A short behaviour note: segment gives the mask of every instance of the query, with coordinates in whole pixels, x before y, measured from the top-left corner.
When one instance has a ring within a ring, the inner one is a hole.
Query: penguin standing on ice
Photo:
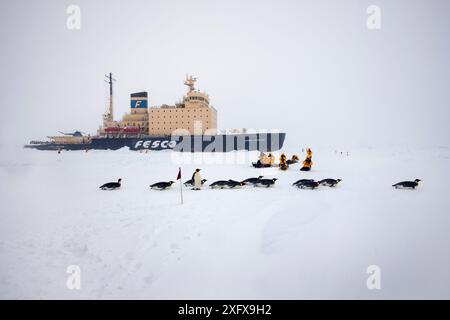
[[[268,188],[275,185],[275,182],[279,179],[275,178],[271,178],[273,179],[261,179],[257,182],[256,186],[260,187],[264,187]]]
[[[263,178],[263,176],[258,176],[260,177],[249,178],[242,181],[240,182],[244,185],[251,185],[256,186],[256,185],[259,181],[259,180]]]
[[[106,183],[99,187],[100,189],[105,190],[112,190],[117,189],[121,187],[121,177],[120,179],[119,177],[118,182],[112,182]]]
[[[201,188],[203,184],[203,180],[200,174],[200,169],[197,168],[195,172],[193,173],[191,181],[192,179],[194,186],[195,187],[191,189],[193,190],[201,190]]]
[[[336,185],[341,181],[343,180],[339,179],[332,179],[328,178],[330,179],[325,179],[318,181],[319,185],[321,185],[331,187],[337,186]]]
[[[396,189],[400,188],[407,189],[415,189],[421,181],[420,179],[416,179],[413,181],[404,181],[397,183],[391,186],[394,187]]]
[[[155,183],[151,185],[150,184],[150,188],[154,190],[158,190],[161,191],[171,187],[174,182],[175,181],[170,181],[166,182],[161,182]]]

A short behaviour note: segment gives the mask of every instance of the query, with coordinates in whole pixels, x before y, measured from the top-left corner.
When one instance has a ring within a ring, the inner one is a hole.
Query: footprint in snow
[[[144,281],[146,285],[151,286],[153,283],[155,279],[154,275],[155,274],[151,273],[146,277],[145,276]]]
[[[74,256],[79,257],[86,255],[88,251],[88,246],[86,245],[80,245],[82,246],[70,247],[69,250]]]
[[[127,252],[125,255],[126,260],[130,261],[133,260],[134,257],[132,252]]]
[[[175,243],[173,243],[170,245],[170,249],[172,250],[172,253],[174,253],[180,249],[180,248],[179,244]]]
[[[140,262],[136,264],[133,268],[133,272],[137,272],[142,266],[142,263]]]

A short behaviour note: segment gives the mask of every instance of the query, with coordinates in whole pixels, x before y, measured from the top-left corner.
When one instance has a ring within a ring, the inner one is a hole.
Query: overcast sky
[[[105,73],[112,72],[117,80],[115,87],[115,118],[121,117],[129,109],[129,93],[144,90],[149,92],[150,105],[169,104],[179,100],[186,91],[183,82],[186,72],[198,76],[198,88],[207,91],[218,112],[218,124],[221,129],[242,127],[279,129],[286,132],[288,145],[323,145],[374,146],[388,144],[431,145],[449,145],[450,58],[450,1],[442,0],[379,0],[303,1],[295,0],[235,1],[99,0],[48,1],[0,0],[0,66],[1,144],[13,143],[22,144],[31,139],[41,139],[58,131],[77,129],[95,134],[107,105],[107,86],[103,79]],[[73,3],[81,8],[81,30],[68,30],[66,8]],[[368,5],[378,5],[381,10],[381,30],[369,30],[366,25]]]

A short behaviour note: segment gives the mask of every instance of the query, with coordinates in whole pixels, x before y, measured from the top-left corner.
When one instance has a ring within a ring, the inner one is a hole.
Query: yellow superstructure
[[[122,121],[115,121],[110,118],[105,118],[103,126],[99,131],[100,134],[106,134],[113,131],[115,135],[120,132],[112,129],[126,130],[126,128],[139,128],[138,133],[144,135],[166,136],[173,134],[175,130],[183,129],[185,134],[204,134],[208,129],[208,134],[217,134],[217,110],[210,105],[210,100],[208,95],[195,89],[195,83],[197,79],[191,76],[187,76],[184,84],[189,87],[188,93],[183,97],[182,102],[171,105],[165,105],[147,108],[148,99],[147,92],[143,92],[131,94],[131,112],[123,116]]]
[[[186,96],[184,96],[182,102],[173,106],[164,105],[160,107],[154,107],[149,109],[149,135],[171,135],[175,129],[185,129],[191,134],[201,134],[208,130],[208,132],[214,134],[217,129],[217,111],[210,104],[209,96],[205,93],[194,89],[196,79],[191,76],[186,78],[185,84],[190,88]]]

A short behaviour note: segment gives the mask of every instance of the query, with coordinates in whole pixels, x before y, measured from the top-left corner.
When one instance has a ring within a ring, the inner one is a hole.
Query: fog
[[[265,298],[449,298],[449,187],[450,131],[449,127],[450,79],[450,1],[446,0],[310,0],[226,0],[222,1],[140,0],[0,0],[0,181],[0,298],[75,298],[79,299],[116,298]],[[79,130],[95,135],[108,106],[108,86],[103,76],[111,71],[116,79],[114,100],[116,120],[129,110],[130,92],[149,91],[149,106],[177,103],[188,89],[182,84],[187,73],[198,77],[198,89],[206,91],[218,113],[218,128],[278,129],[287,133],[282,153],[304,155],[299,148],[309,146],[314,150],[314,169],[309,173],[299,172],[300,162],[287,171],[268,168],[261,175],[280,178],[274,188],[243,188],[239,190],[213,190],[205,186],[201,192],[185,189],[183,206],[179,205],[178,187],[160,193],[147,187],[154,182],[174,179],[181,165],[185,181],[198,166],[209,183],[219,179],[242,179],[259,174],[249,164],[257,159],[257,152],[245,152],[242,162],[226,159],[229,154],[239,160],[239,153],[217,154],[196,154],[201,161],[182,162],[177,153],[133,153],[126,150],[52,153],[21,148],[31,140],[42,140],[61,131]],[[300,177],[344,179],[338,188],[321,187],[317,190],[296,190],[291,184]],[[74,263],[82,267],[87,279],[79,292],[66,289],[66,267]],[[383,268],[383,291],[368,291],[366,267],[375,264]],[[373,4],[381,8],[381,30],[367,28],[367,8]],[[69,5],[77,5],[81,11],[81,30],[70,30],[67,26]],[[424,181],[416,191],[391,189],[392,183],[418,178]],[[123,189],[104,193],[97,186],[123,177]]]
[[[322,1],[135,1],[7,1],[0,2],[1,67],[0,84],[1,91],[0,146],[21,145],[32,139],[42,139],[59,131],[79,130],[95,134],[107,105],[107,87],[103,75],[111,71],[117,80],[115,84],[115,117],[120,118],[129,108],[129,93],[144,90],[149,91],[149,105],[169,104],[179,100],[186,91],[182,81],[187,73],[198,76],[198,89],[206,90],[218,112],[219,128],[250,128],[279,129],[287,133],[286,143],[293,146],[314,145],[377,146],[402,144],[432,146],[449,145],[449,90],[450,22],[448,18],[450,2],[443,1]],[[65,10],[73,3],[81,8],[81,30],[69,30],[66,25],[68,15]],[[381,8],[381,30],[368,30],[366,23],[368,6],[374,4]]]

